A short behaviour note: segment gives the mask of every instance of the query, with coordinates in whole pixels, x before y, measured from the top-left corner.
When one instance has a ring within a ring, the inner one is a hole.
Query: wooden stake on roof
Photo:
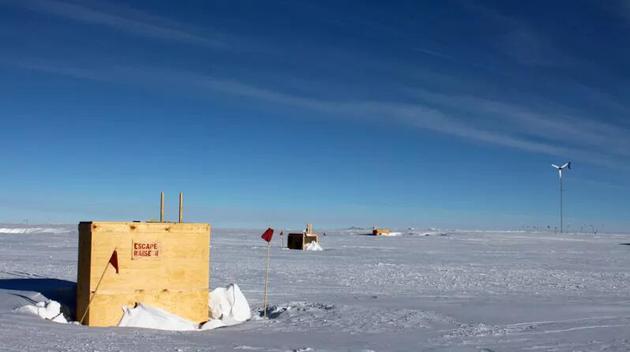
[[[181,191],[179,194],[179,223],[182,223],[183,221],[183,194]]]
[[[164,192],[161,192],[160,201],[160,222],[164,222]]]

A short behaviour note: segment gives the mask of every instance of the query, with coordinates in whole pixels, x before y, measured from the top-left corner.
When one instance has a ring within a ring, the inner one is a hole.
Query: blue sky
[[[157,218],[159,191],[167,193],[167,215],[175,220],[177,192],[186,194],[186,221],[207,221],[223,227],[299,227],[310,221],[321,227],[367,226],[517,229],[527,226],[558,225],[558,179],[550,164],[573,160],[574,169],[566,173],[566,221],[572,230],[591,225],[610,232],[630,229],[630,122],[629,115],[630,5],[627,1],[488,2],[484,1],[404,2],[281,1],[117,2],[42,0],[0,0],[0,154],[2,162],[0,205],[0,222],[75,222],[82,220],[125,220]]]

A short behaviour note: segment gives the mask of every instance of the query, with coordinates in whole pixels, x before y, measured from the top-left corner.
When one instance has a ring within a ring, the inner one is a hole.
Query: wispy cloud
[[[96,4],[89,2],[72,2],[53,0],[28,0],[12,1],[2,1],[10,5],[87,24],[104,26],[133,35],[210,47],[221,47],[227,44],[216,35],[207,35],[192,30],[183,25],[161,17],[150,15],[140,11],[120,6],[116,6],[109,4]]]
[[[556,143],[560,141],[564,144],[578,146],[590,146],[600,150],[605,150],[607,154],[630,157],[630,131],[620,126],[602,122],[588,117],[563,106],[551,105],[536,110],[520,105],[471,96],[437,94],[421,90],[415,90],[416,94],[424,101],[440,105],[444,107],[455,106],[460,110],[483,114],[484,119],[480,119],[484,124],[496,126],[495,129],[516,134]]]
[[[627,168],[622,164],[630,155],[628,151],[630,132],[611,125],[580,117],[566,116],[562,118],[532,111],[516,105],[468,96],[450,96],[417,91],[418,101],[410,103],[388,101],[336,100],[300,96],[232,80],[228,80],[188,71],[141,67],[75,68],[52,65],[48,63],[13,63],[22,68],[81,79],[96,80],[143,86],[182,87],[205,94],[228,94],[270,103],[301,108],[319,112],[324,116],[352,119],[356,121],[388,122],[436,132],[468,140],[512,148],[529,152],[565,158],[574,158],[584,162],[615,168]],[[490,124],[477,122],[489,120],[474,118],[479,114],[489,117]]]
[[[450,55],[440,52],[420,47],[413,47],[412,50],[426,55],[442,59],[445,59],[451,61],[456,61],[454,57]]]

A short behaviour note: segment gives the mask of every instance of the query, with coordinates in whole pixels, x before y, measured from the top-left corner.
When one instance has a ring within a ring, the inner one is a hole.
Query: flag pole
[[[94,298],[95,298],[97,292],[103,278],[109,266],[109,262],[108,262],[105,267],[105,268],[102,273],[96,287],[94,292],[91,297],[85,310],[79,322],[81,324],[83,324],[83,322],[92,303]]]
[[[265,279],[264,300],[264,307],[263,305],[264,318],[268,317],[267,316],[267,312],[268,298],[267,299],[268,293],[268,284],[269,268],[270,254],[271,242],[269,241],[267,245],[267,249],[266,268]]]
[[[110,260],[107,263],[101,275],[93,293],[83,314],[79,322],[81,324],[83,324],[83,322],[95,297],[98,290],[106,272],[110,264],[111,258],[110,256]],[[114,252],[116,252],[117,248],[116,249],[115,247]]]

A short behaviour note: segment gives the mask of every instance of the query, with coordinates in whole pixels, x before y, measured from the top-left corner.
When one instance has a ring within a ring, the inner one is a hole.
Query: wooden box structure
[[[372,232],[372,235],[379,236],[389,236],[391,232],[389,229],[385,228],[374,228]]]
[[[289,233],[287,240],[287,247],[290,249],[294,249],[301,250],[305,249],[307,244],[313,242],[320,242],[317,234],[293,233]]]
[[[133,307],[137,302],[161,308],[184,318],[200,323],[208,320],[208,300],[210,260],[210,225],[205,223],[127,222],[80,222],[79,227],[79,244],[76,315],[78,321],[90,306],[82,323],[91,326],[114,326],[118,324],[123,314],[122,306]],[[117,254],[119,273],[110,263],[114,250]]]
[[[287,246],[289,249],[304,250],[307,244],[313,242],[319,242],[319,236],[313,232],[312,225],[307,223],[307,227],[305,231],[301,233],[289,233],[287,237]]]

